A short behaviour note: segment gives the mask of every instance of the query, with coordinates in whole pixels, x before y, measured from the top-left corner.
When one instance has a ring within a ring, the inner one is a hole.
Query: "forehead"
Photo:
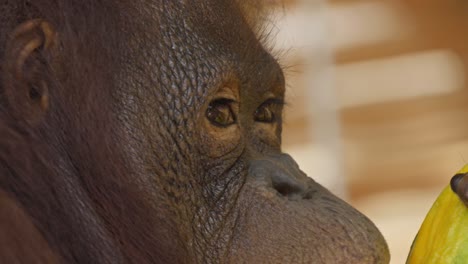
[[[147,2],[140,7],[140,15],[134,17],[148,27],[141,33],[151,38],[147,43],[157,42],[157,46],[163,51],[170,53],[188,61],[198,61],[202,60],[228,64],[233,67],[237,64],[243,64],[242,70],[252,67],[263,70],[267,66],[276,66],[276,62],[268,52],[263,48],[256,35],[247,22],[243,12],[235,0],[207,0],[201,1],[187,0],[185,1],[154,1],[152,5]]]

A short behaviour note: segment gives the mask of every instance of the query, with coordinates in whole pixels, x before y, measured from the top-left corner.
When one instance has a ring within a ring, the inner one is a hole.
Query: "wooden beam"
[[[416,39],[411,39],[399,41],[395,41],[383,43],[365,45],[357,47],[348,48],[341,50],[336,51],[334,56],[334,60],[336,64],[344,64],[367,60],[378,59],[410,53],[434,49],[440,47],[437,43],[426,41],[421,38],[414,38]]]

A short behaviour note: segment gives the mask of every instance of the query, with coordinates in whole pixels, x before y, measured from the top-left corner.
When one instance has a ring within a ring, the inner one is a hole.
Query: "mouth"
[[[245,220],[241,220],[238,226],[240,235],[234,243],[240,247],[238,254],[249,263],[370,263],[389,263],[388,247],[381,233],[369,219],[315,182],[307,193],[308,199],[293,197],[286,197],[275,193],[264,186],[255,186],[249,185],[240,199],[241,210]]]

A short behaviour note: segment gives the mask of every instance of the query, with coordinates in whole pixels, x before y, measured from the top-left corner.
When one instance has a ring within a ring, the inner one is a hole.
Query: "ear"
[[[5,98],[10,111],[15,117],[26,121],[31,124],[35,124],[43,118],[49,107],[49,90],[50,82],[49,63],[51,58],[53,47],[56,42],[56,33],[50,23],[41,19],[33,19],[25,22],[16,27],[7,43],[4,56],[2,78],[2,85]]]

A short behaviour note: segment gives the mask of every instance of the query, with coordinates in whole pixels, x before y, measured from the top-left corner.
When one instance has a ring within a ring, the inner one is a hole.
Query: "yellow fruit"
[[[428,213],[413,243],[406,264],[468,264],[468,209],[456,194],[451,189],[448,185],[439,196]],[[457,173],[468,173],[468,165],[466,165]]]

